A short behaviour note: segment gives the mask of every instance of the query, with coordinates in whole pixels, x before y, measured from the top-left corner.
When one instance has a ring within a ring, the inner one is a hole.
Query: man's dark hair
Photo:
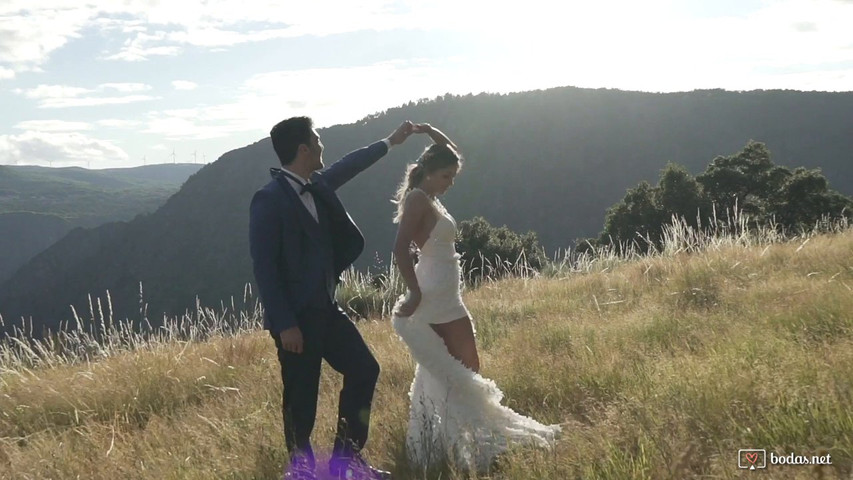
[[[282,121],[275,125],[270,131],[270,135],[273,146],[282,166],[288,165],[294,161],[300,143],[310,147],[313,127],[313,122],[311,118],[304,116],[300,117],[292,117]]]

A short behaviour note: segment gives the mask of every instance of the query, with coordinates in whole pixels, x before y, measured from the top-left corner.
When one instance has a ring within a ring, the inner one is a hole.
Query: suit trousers
[[[277,349],[283,387],[282,409],[286,447],[292,458],[296,455],[304,455],[314,465],[314,456],[310,441],[310,436],[315,423],[322,360],[325,359],[332,368],[343,375],[343,386],[339,396],[337,431],[332,454],[334,458],[350,458],[364,447],[368,436],[370,410],[376,383],[378,379],[380,368],[355,325],[335,304],[326,299],[324,305],[309,307],[296,318],[303,337],[303,353],[299,354],[283,350],[280,336],[272,334]]]

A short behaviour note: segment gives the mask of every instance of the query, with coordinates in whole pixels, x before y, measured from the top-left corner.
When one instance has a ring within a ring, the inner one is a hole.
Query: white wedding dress
[[[393,316],[392,321],[396,332],[407,345],[416,364],[415,375],[410,391],[410,415],[406,442],[409,461],[422,468],[447,463],[466,471],[483,471],[488,469],[497,456],[512,445],[521,444],[551,447],[560,431],[560,425],[544,425],[500,404],[503,394],[493,381],[475,373],[449,354],[442,340],[429,324],[445,323],[470,316],[461,299],[461,271],[455,247],[456,222],[437,200],[433,200],[438,220],[427,241],[421,250],[415,272],[422,294],[422,301],[410,317]]]

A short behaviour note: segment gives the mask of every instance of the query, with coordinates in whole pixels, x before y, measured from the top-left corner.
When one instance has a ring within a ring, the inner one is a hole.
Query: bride
[[[514,444],[530,444],[550,448],[560,430],[559,425],[543,425],[500,404],[503,394],[492,381],[479,375],[480,363],[475,341],[475,332],[467,309],[461,300],[460,255],[455,252],[456,222],[437,198],[451,187],[462,163],[456,145],[439,130],[427,124],[416,124],[413,132],[428,134],[435,143],[426,149],[417,162],[409,167],[396,197],[397,211],[394,222],[399,224],[393,254],[409,293],[397,302],[392,320],[396,332],[407,345],[417,365],[410,393],[410,412],[406,444],[409,459],[416,465],[426,467],[448,462],[463,470],[482,471],[490,467],[496,456]],[[415,266],[410,250],[413,243],[419,249],[418,262]]]

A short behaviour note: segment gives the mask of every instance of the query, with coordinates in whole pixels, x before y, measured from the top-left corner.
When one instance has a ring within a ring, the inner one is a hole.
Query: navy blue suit
[[[364,248],[364,238],[334,191],[387,153],[387,145],[381,141],[350,153],[329,167],[312,175],[313,194],[319,220],[313,218],[280,170],[271,170],[273,179],[253,196],[250,208],[250,247],[255,277],[264,311],[264,328],[270,331],[277,347],[284,390],[282,404],[286,445],[292,456],[296,451],[314,459],[309,437],[314,426],[321,365],[323,359],[344,376],[344,385],[340,395],[337,436],[333,452],[338,457],[350,457],[362,448],[367,439],[370,406],[379,372],[379,366],[354,325],[334,301],[334,291],[342,272],[351,265]],[[282,349],[280,332],[298,325],[303,335],[303,353],[297,354]]]

